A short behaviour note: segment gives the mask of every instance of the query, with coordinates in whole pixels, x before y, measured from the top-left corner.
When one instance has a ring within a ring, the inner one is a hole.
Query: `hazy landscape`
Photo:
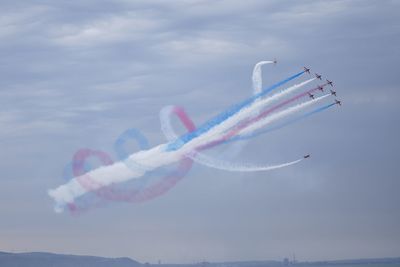
[[[49,267],[53,266],[62,267],[109,267],[193,267],[275,267],[286,266],[319,267],[319,266],[362,267],[366,266],[371,267],[379,267],[377,266],[391,267],[400,266],[400,257],[396,258],[362,259],[341,260],[319,261],[304,262],[300,261],[293,262],[287,259],[280,261],[255,261],[233,262],[202,262],[190,264],[160,264],[141,263],[130,258],[125,257],[117,258],[109,258],[89,256],[84,256],[57,254],[37,252],[27,253],[14,253],[0,252],[0,266],[15,267]]]

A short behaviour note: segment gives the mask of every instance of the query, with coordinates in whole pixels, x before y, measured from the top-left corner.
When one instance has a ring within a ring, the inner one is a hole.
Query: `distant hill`
[[[67,255],[48,253],[32,252],[34,253],[10,253],[0,252],[0,267],[143,267],[142,264],[129,258],[108,258],[89,256],[81,256]]]
[[[285,266],[294,267],[400,267],[400,258],[365,259],[346,260],[307,262],[299,262],[293,263],[281,261],[257,261],[235,262],[221,262],[217,263],[203,262],[195,264],[143,264],[128,258],[109,258],[89,256],[82,256],[35,252],[29,253],[12,253],[0,252],[0,267],[287,267]]]
[[[295,263],[287,261],[258,261],[236,262],[210,263],[199,263],[196,267],[400,267],[400,258],[381,258],[379,259],[364,259],[342,260],[326,261],[304,262],[295,262]],[[177,266],[167,266],[170,267],[179,267]],[[189,265],[184,267],[190,267]]]

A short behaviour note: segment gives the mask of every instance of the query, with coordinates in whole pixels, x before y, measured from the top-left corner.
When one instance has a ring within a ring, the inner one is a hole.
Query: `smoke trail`
[[[156,197],[164,193],[170,189],[185,176],[192,166],[193,161],[190,159],[182,159],[179,164],[176,170],[170,172],[166,175],[157,183],[146,188],[144,188],[144,183],[141,184],[140,190],[118,190],[112,187],[112,185],[105,186],[95,181],[88,174],[84,174],[87,172],[83,167],[87,158],[90,156],[98,157],[104,164],[108,165],[112,164],[112,160],[104,152],[87,149],[81,149],[74,155],[73,166],[74,175],[83,187],[88,191],[94,191],[97,196],[107,200],[131,202],[142,202]],[[120,135],[115,144],[115,148],[120,160],[124,160],[128,156],[126,152],[123,148],[124,143],[129,139],[133,138],[138,142],[141,149],[148,147],[148,141],[137,129],[129,129]],[[184,110],[176,109],[175,111],[188,131],[192,131],[195,130],[195,125],[188,116],[182,116],[181,114]],[[83,208],[79,208],[74,204],[68,204],[70,211],[75,214]],[[141,168],[141,166],[136,163],[128,162],[125,161],[130,168]],[[141,181],[147,181],[144,179],[138,179]]]
[[[261,67],[266,64],[271,64],[275,62],[273,61],[259,61],[254,67],[252,76],[253,94],[256,95],[262,92],[262,71]]]
[[[203,136],[189,142],[181,149],[174,151],[166,151],[167,144],[162,144],[148,150],[143,150],[133,154],[126,159],[137,163],[143,167],[139,169],[130,169],[124,162],[117,162],[108,166],[99,168],[89,172],[87,175],[90,175],[92,183],[90,190],[96,190],[114,183],[120,183],[132,179],[141,177],[148,171],[179,161],[194,149],[203,145],[202,143],[208,140]],[[74,201],[74,199],[86,193],[88,190],[81,185],[80,177],[76,177],[67,183],[49,191],[49,195],[55,199],[58,205],[63,206]]]
[[[213,157],[211,157],[203,153],[199,152],[199,150],[195,150],[185,155],[196,162],[209,167],[217,169],[230,171],[241,172],[249,172],[264,171],[276,169],[292,165],[300,162],[303,159],[299,159],[288,163],[279,164],[275,165],[256,165],[248,163],[234,163],[223,160]],[[171,114],[175,114],[179,117],[182,122],[188,120],[188,116],[183,108],[176,106],[167,106],[161,110],[160,115],[162,122],[162,130],[166,137],[170,140],[174,140],[177,136],[171,124]]]
[[[287,165],[267,166],[256,166],[249,164],[230,163],[217,158],[208,156],[198,151],[217,145],[223,141],[220,140],[215,143],[209,143],[208,146],[201,147],[196,151],[187,154],[188,157],[201,164],[209,167],[233,171],[243,171],[241,172],[268,170],[281,167]],[[279,99],[298,89],[316,79],[314,78],[308,80],[284,90],[273,96],[255,103],[250,107],[241,111],[216,127],[222,128],[219,132],[229,127],[230,124],[235,125],[239,121],[248,116],[255,110],[264,105],[267,104],[273,100]],[[168,140],[175,140],[177,136],[172,127],[170,118],[170,114],[179,110],[180,114],[179,116],[182,121],[187,116],[183,109],[177,107],[169,106],[161,110],[160,116],[161,120],[162,130]],[[318,89],[318,86],[290,99],[290,101],[285,101],[284,104],[280,104],[269,110],[268,114],[272,111],[305,95],[308,93]],[[298,110],[310,104],[312,104],[322,99],[322,98],[298,107]],[[216,129],[213,129],[213,132],[217,132]],[[293,164],[299,162],[295,160]],[[265,117],[267,114],[263,113]]]
[[[266,117],[266,115],[270,113],[266,113],[261,115],[258,119],[251,122],[253,124],[247,123],[248,127],[242,127],[237,134],[247,134],[251,133],[256,130],[262,128],[271,123],[275,121],[291,115],[292,114],[297,112],[326,98],[331,96],[330,94],[326,94],[324,95],[319,97],[286,109],[277,113],[270,115],[272,116]]]
[[[213,134],[221,133],[234,126],[238,123],[237,122],[247,118],[248,119],[253,119],[254,115],[258,115],[260,109],[272,103],[273,102],[278,100],[301,88],[311,82],[315,80],[315,78],[310,79],[294,85],[276,94],[264,99],[261,99],[254,103],[250,106],[242,109],[236,114],[232,116],[219,125],[215,127],[212,131]],[[315,90],[314,88],[309,91]]]
[[[134,202],[136,203],[146,201],[162,195],[176,185],[187,173],[191,168],[193,161],[190,159],[182,159],[179,163],[178,167],[160,180],[160,181],[155,184],[139,190],[135,189],[131,190],[122,190],[114,188],[112,184],[108,185],[105,185],[92,178],[87,174],[83,174],[77,177],[80,185],[88,191],[92,191],[99,197],[107,200],[129,202]]]
[[[226,143],[228,143],[241,140],[245,140],[256,137],[263,134],[280,129],[288,125],[295,123],[299,121],[315,114],[323,111],[335,105],[335,103],[331,103],[331,104],[326,105],[315,109],[311,111],[300,116],[298,116],[288,121],[278,125],[262,130],[260,130],[254,133],[244,135],[242,134],[236,136],[226,141]]]
[[[175,140],[178,136],[173,130],[173,128],[171,122],[171,115],[174,114],[183,122],[185,123],[189,123],[193,124],[186,112],[182,107],[170,105],[171,106],[166,106],[161,109],[160,113],[160,117],[161,129],[167,140],[167,141],[171,141]]]
[[[273,101],[277,100],[298,89],[314,80],[314,78],[308,80],[301,83],[297,84],[270,97],[257,101],[253,102],[249,107],[244,107],[238,112],[221,123],[213,128],[209,131],[196,138],[196,143],[200,143],[205,142],[210,143],[214,142],[218,143],[218,141],[213,140],[230,128],[235,126],[242,120],[246,118],[251,116],[256,109],[256,111],[264,105],[266,105]],[[197,146],[193,142],[189,142],[185,144],[181,147],[187,150],[193,149]],[[315,88],[308,91],[317,90],[318,86]],[[215,146],[214,144],[209,147]]]
[[[133,128],[127,130],[120,135],[117,139],[114,144],[114,149],[117,155],[117,157],[120,161],[125,161],[125,163],[131,168],[142,168],[144,167],[140,165],[135,162],[131,161],[126,161],[124,160],[128,158],[129,157],[129,153],[124,149],[124,145],[129,139],[133,139],[138,143],[140,150],[150,149],[149,148],[149,144],[147,138],[138,130]]]
[[[85,173],[83,161],[87,154],[83,153],[81,159],[79,155],[74,159],[75,177],[65,184],[49,191],[49,195],[54,199],[59,209],[73,203],[75,199],[91,191],[106,199],[137,202],[154,197],[168,190],[182,178],[190,168],[192,163],[191,157],[195,157],[197,152],[215,145],[214,141],[225,141],[238,135],[248,135],[260,129],[271,122],[271,118],[276,120],[300,109],[299,105],[267,117],[268,114],[316,89],[312,89],[283,102],[253,117],[254,113],[258,113],[260,108],[277,99],[312,81],[313,79],[298,84],[268,98],[262,99],[266,94],[280,86],[302,75],[304,70],[269,87],[258,94],[245,100],[221,113],[204,124],[199,128],[192,130],[169,143],[161,144],[150,149],[139,151],[127,157],[124,161],[112,163],[107,161],[107,165]],[[178,169],[160,183],[146,189],[125,194],[116,194],[111,185],[142,177],[146,173],[167,165],[179,162]],[[273,169],[295,164],[300,160],[273,166],[246,166],[248,171]],[[219,167],[231,170],[238,170],[239,166],[234,166],[230,163],[218,162]],[[185,121],[185,114],[183,109],[174,109],[174,113],[183,118],[182,121],[187,124],[191,122],[189,118]]]
[[[226,134],[221,138],[208,142],[207,144],[200,147],[198,148],[202,149],[210,147],[213,147],[224,142],[240,132],[243,129],[265,117],[276,110],[282,107],[303,97],[319,89],[317,87],[304,92],[299,94],[272,107],[264,111],[255,117],[247,119],[245,122],[236,125],[234,129],[230,130],[230,132]],[[325,95],[330,97],[330,94]],[[310,101],[311,104],[314,101]],[[249,129],[253,129],[254,127],[253,128],[249,128]],[[322,85],[325,86],[327,85]],[[252,130],[247,130],[250,131]]]
[[[273,61],[261,61],[256,63],[253,69],[252,76],[252,87],[253,93],[251,94],[255,95],[261,92],[262,90],[262,66],[267,64],[271,64],[275,62]],[[224,151],[220,153],[221,156],[227,158],[233,158],[241,152],[244,146],[246,146],[246,142],[237,142],[230,146]],[[256,110],[254,113],[257,114]]]
[[[249,164],[232,163],[211,157],[204,154],[196,153],[196,149],[192,153],[187,155],[189,157],[198,163],[210,167],[223,170],[245,172],[262,171],[276,169],[292,165],[300,162],[303,159],[300,159],[287,163],[276,165],[268,166],[256,166]],[[320,97],[297,105],[289,108],[278,113],[272,115],[261,120],[254,122],[250,127],[242,129],[243,131],[242,135],[250,135],[254,130],[262,128],[271,123],[278,120],[288,116],[322,100],[325,98],[330,96],[330,93]],[[212,142],[198,148],[198,150],[204,150],[219,144],[229,139],[230,138],[225,136],[216,142]],[[332,104],[328,105],[329,108]],[[324,109],[318,109],[321,111]],[[240,129],[238,132],[240,133]]]
[[[253,96],[234,106],[216,116],[202,125],[194,131],[190,133],[184,135],[174,142],[170,143],[167,147],[167,151],[176,150],[178,149],[193,139],[205,133],[231,116],[238,112],[243,108],[250,105],[255,101],[259,99],[280,86],[304,74],[304,70],[269,87],[258,94]]]
[[[240,172],[251,172],[271,170],[286,167],[301,162],[304,158],[299,159],[294,161],[278,165],[266,166],[256,166],[251,164],[235,163],[230,162],[221,160],[214,157],[207,156],[206,154],[200,153],[194,153],[191,155],[187,155],[191,158],[196,162],[209,167],[222,170]],[[323,111],[335,105],[335,102],[321,107],[314,110],[278,126],[266,130],[262,130],[255,133],[247,134],[243,135],[239,135],[226,141],[227,142],[235,141],[240,140],[252,138],[270,131],[279,129],[287,125],[295,122],[302,119]],[[268,122],[264,122],[264,126],[274,121],[287,116],[321,100],[330,95],[325,95],[321,97],[307,102],[299,105],[291,110],[286,110],[281,113],[274,118],[270,118]]]
[[[146,188],[138,190],[135,189],[131,190],[120,190],[113,187],[113,184],[105,185],[94,179],[87,173],[86,174],[83,166],[87,157],[94,156],[100,159],[102,163],[109,165],[113,163],[111,159],[105,152],[87,149],[80,149],[74,156],[74,175],[78,178],[76,178],[82,187],[88,191],[92,191],[99,197],[103,199],[115,201],[136,202],[142,202],[156,197],[164,193],[169,190],[187,174],[192,165],[192,160],[186,159],[181,160],[176,170],[172,171],[157,183]],[[68,202],[68,206],[72,211],[76,212],[77,208],[74,204]],[[63,207],[57,207],[56,211],[61,211]]]
[[[261,61],[256,63],[253,69],[252,76],[252,83],[253,95],[259,94],[262,90],[263,79],[262,78],[263,71],[262,70],[262,66],[268,64],[276,63],[276,61]],[[246,146],[246,142],[237,142],[230,146],[224,151],[219,154],[223,157],[228,158],[233,158],[241,152],[244,146]],[[259,110],[253,112],[256,116],[259,112]]]
[[[252,172],[267,171],[281,168],[290,166],[296,164],[300,162],[304,159],[303,157],[299,159],[289,162],[280,164],[272,165],[259,165],[239,163],[235,163],[217,159],[213,157],[209,157],[204,154],[199,154],[193,153],[193,155],[189,155],[190,158],[197,162],[209,167],[221,170],[236,172]]]

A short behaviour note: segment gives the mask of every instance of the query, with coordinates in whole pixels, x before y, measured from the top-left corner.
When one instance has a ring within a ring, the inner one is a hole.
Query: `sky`
[[[256,1],[218,1],[204,0],[182,1],[130,1],[118,0],[96,1],[2,1],[0,11],[0,162],[0,251],[45,251],[61,253],[98,255],[111,257],[126,256],[142,262],[183,262],[281,259],[295,254],[298,260],[319,260],[400,256],[399,162],[400,136],[398,71],[400,35],[400,3],[396,1]],[[166,105],[175,104],[184,106],[197,125],[251,94],[251,74],[255,62],[278,58],[278,65],[263,66],[263,82],[268,85],[299,71],[306,66],[332,80],[343,104],[300,122],[250,140],[241,154],[231,160],[238,162],[277,163],[311,153],[310,159],[294,166],[269,172],[235,173],[217,170],[198,165],[174,188],[163,196],[142,204],[110,204],[75,218],[67,213],[56,214],[46,191],[63,183],[63,169],[77,150],[83,147],[105,150],[114,157],[113,144],[121,132],[132,127],[139,129],[148,137],[152,146],[166,141],[160,130],[159,110]]]

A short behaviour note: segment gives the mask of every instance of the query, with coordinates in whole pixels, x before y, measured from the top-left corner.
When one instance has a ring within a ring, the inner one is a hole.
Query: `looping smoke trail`
[[[116,201],[131,202],[142,202],[156,197],[163,194],[170,189],[185,176],[190,169],[192,165],[192,161],[189,159],[182,159],[179,163],[177,168],[161,179],[160,182],[140,190],[132,189],[134,190],[122,190],[112,187],[112,185],[103,185],[92,179],[86,174],[80,175],[78,179],[82,186],[86,188],[89,191],[95,192],[98,197],[108,200]]]
[[[125,161],[129,156],[129,153],[125,150],[124,146],[126,142],[130,139],[135,139],[137,142],[139,146],[140,150],[145,150],[149,148],[149,144],[147,139],[141,132],[137,130],[132,128],[127,130],[120,135],[117,139],[114,144],[114,149],[117,155],[118,159],[124,162],[128,167],[136,169],[147,169],[143,166],[133,161]]]
[[[249,136],[274,121],[283,118],[319,101],[328,96],[327,95],[278,111],[283,107],[319,89],[314,88],[276,104],[270,108],[265,108],[271,103],[283,97],[314,80],[310,79],[283,90],[269,97],[264,98],[268,93],[282,85],[302,75],[304,70],[279,82],[219,114],[196,129],[193,123],[182,108],[176,107],[168,107],[162,115],[162,128],[168,139],[175,138],[171,142],[146,149],[142,141],[146,139],[134,131],[124,134],[116,143],[117,154],[123,161],[113,163],[111,159],[106,157],[104,152],[81,150],[75,155],[73,165],[75,178],[53,190],[49,190],[49,194],[56,202],[57,208],[60,212],[64,206],[69,206],[72,210],[76,208],[72,205],[76,199],[89,192],[93,192],[99,197],[110,200],[139,202],[147,200],[164,193],[174,186],[190,169],[194,160],[215,168],[236,171],[256,171],[280,168],[300,162],[303,158],[298,160],[273,166],[240,165],[208,158],[201,151],[239,136]],[[139,190],[123,191],[113,188],[115,184],[142,177],[147,173],[173,163],[178,163],[177,169],[171,172],[155,184]],[[172,114],[177,115],[189,132],[179,137],[174,133],[169,119]],[[123,147],[127,138],[136,138],[142,150],[128,156]],[[98,157],[106,166],[86,172],[85,167],[85,159],[91,156]]]
[[[117,139],[114,144],[114,149],[116,152],[119,159],[119,160],[123,160],[129,157],[129,153],[125,151],[124,146],[124,145],[128,140],[132,138],[136,140],[141,150],[149,149],[149,144],[147,139],[139,130],[132,128],[131,128],[122,133]]]
[[[101,164],[105,165],[109,165],[113,163],[111,158],[109,157],[107,153],[98,150],[84,149],[79,149],[74,155],[73,160],[70,164],[72,168],[73,174],[78,179],[77,181],[83,185],[86,189],[90,190],[91,188],[86,180],[80,175],[87,172],[85,167],[86,165],[86,159],[90,157],[95,157],[99,159]],[[77,215],[83,212],[85,208],[83,206],[79,206],[75,203],[67,203],[67,206],[72,215]],[[56,206],[55,210],[58,212],[62,211],[63,207],[61,206]]]
[[[94,192],[98,197],[106,200],[130,202],[142,202],[160,196],[169,190],[185,176],[192,166],[192,160],[185,158],[180,161],[177,167],[174,171],[171,171],[166,175],[157,183],[146,188],[127,190],[119,190],[110,185],[103,185],[92,179],[85,169],[85,163],[88,157],[97,157],[105,165],[110,165],[113,163],[111,158],[104,152],[96,150],[86,149],[82,149],[76,152],[73,159],[73,173],[80,185],[88,191]],[[123,144],[130,138],[135,138],[138,142],[141,149],[145,149],[149,146],[146,138],[137,129],[130,129],[121,134],[115,144],[115,149],[120,159],[126,159],[128,155],[123,148]],[[195,125],[188,116],[179,116],[180,120],[189,132],[195,130]],[[84,207],[79,207],[74,203],[68,203],[67,205],[71,213],[75,215],[84,212]],[[129,166],[135,168],[142,166],[128,161]],[[176,110],[177,114],[184,112],[177,108]],[[61,207],[56,207],[56,211],[59,212]]]

